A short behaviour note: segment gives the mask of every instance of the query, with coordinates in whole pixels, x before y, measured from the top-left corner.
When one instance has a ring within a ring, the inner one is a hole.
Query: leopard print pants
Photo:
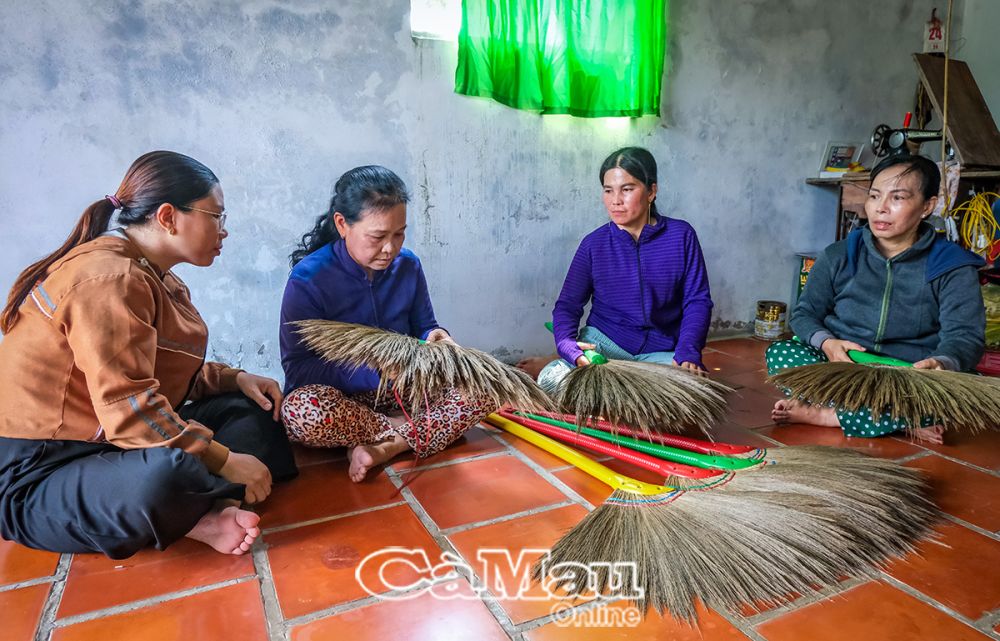
[[[466,398],[458,389],[449,389],[409,416],[411,420],[394,428],[385,412],[399,411],[399,406],[384,395],[378,400],[374,391],[348,397],[336,388],[324,385],[307,385],[291,391],[285,398],[281,410],[282,419],[291,441],[311,447],[349,447],[375,443],[395,435],[402,437],[419,458],[425,458],[439,452],[497,408],[487,401]]]

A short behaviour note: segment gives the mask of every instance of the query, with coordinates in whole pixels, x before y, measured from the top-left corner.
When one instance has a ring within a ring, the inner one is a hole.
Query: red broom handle
[[[625,426],[617,426],[603,420],[593,420],[587,426],[604,431],[620,433],[634,438],[646,440],[703,454],[718,455],[737,455],[751,453],[759,449],[753,446],[736,445],[717,442],[711,442],[677,435],[653,433],[647,434]],[[538,411],[531,413],[572,423],[576,421],[576,416],[571,414],[563,414],[552,412]]]
[[[600,440],[584,434],[577,434],[501,409],[497,413],[504,418],[522,425],[557,440],[573,445],[579,446],[598,453],[608,455],[656,473],[662,474],[664,477],[672,475],[690,479],[702,479],[713,478],[720,475],[720,471],[699,468],[692,466],[664,461],[651,456]]]

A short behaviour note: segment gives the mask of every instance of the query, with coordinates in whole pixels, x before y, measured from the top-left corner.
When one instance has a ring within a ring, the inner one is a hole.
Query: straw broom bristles
[[[576,438],[582,432],[611,444],[621,444],[609,454],[616,457],[621,451],[640,450],[659,458],[711,470],[737,470],[721,482],[708,482],[695,478],[667,477],[666,485],[683,489],[722,491],[765,491],[799,493],[813,495],[822,494],[835,504],[839,504],[839,497],[846,497],[849,505],[863,499],[869,501],[871,508],[868,518],[876,518],[879,511],[900,511],[892,518],[905,520],[912,500],[900,497],[910,497],[913,489],[914,472],[890,460],[871,456],[854,450],[817,446],[796,446],[773,449],[752,448],[746,456],[733,456],[698,452],[715,444],[669,435],[652,438],[670,443],[667,448],[607,433],[613,427],[602,421],[597,429],[580,427],[543,416],[531,418],[500,410],[500,416],[517,422],[529,428],[542,430],[551,437],[561,438],[549,430],[555,429]],[[675,449],[685,447],[685,441],[697,447],[682,452]],[[738,459],[746,462],[739,465],[730,465],[726,459]]]
[[[293,322],[307,346],[326,360],[356,367],[367,367],[377,370],[381,376],[378,392],[381,396],[393,384],[411,408],[421,407],[428,399],[450,388],[457,388],[474,398],[491,400],[497,407],[507,404],[545,409],[552,409],[552,401],[526,373],[503,363],[484,352],[445,341],[423,342],[411,336],[363,325],[324,320],[306,320]]]
[[[792,398],[810,404],[835,407],[849,411],[869,408],[874,419],[887,412],[894,418],[906,420],[911,427],[920,427],[923,417],[932,417],[947,429],[961,427],[973,432],[1000,427],[1000,380],[958,372],[840,362],[814,364],[787,369],[768,378],[769,382],[789,390]]]
[[[734,609],[742,605],[779,602],[794,592],[802,593],[836,583],[845,573],[871,575],[889,558],[911,550],[913,543],[927,535],[938,513],[917,470],[854,451],[815,447],[799,463],[767,464],[726,475],[722,480],[682,480],[689,490],[645,497],[619,490],[554,546],[546,568],[536,564],[535,579],[554,564],[570,562],[597,569],[608,563],[635,562],[638,573],[635,581],[645,592],[638,606],[670,611],[675,617],[690,620],[695,616],[694,603],[697,598],[710,607]],[[605,591],[613,585],[609,573],[598,573],[598,589]],[[559,587],[577,578],[559,569],[554,585]],[[671,487],[678,479],[672,477],[667,482]]]
[[[560,383],[555,394],[556,403],[565,411],[576,414],[576,424],[583,425],[599,418],[638,429],[645,433],[664,431],[680,431],[693,426],[707,433],[710,426],[725,416],[727,406],[724,394],[733,390],[725,385],[675,366],[617,360],[610,360],[605,364],[595,364],[573,368]]]
[[[902,479],[892,491],[860,490],[856,495],[832,494],[820,491],[809,492],[774,478],[757,477],[765,482],[755,489],[735,489],[731,483],[716,489],[651,497],[615,490],[610,498],[555,544],[545,568],[567,561],[601,569],[603,563],[634,562],[638,573],[636,582],[645,592],[637,607],[667,611],[678,619],[694,621],[696,600],[711,608],[735,610],[744,605],[780,603],[794,593],[805,593],[835,584],[846,574],[871,576],[892,557],[911,551],[914,543],[927,535],[938,512],[925,497],[925,488],[912,470],[900,469]],[[597,571],[597,588],[603,592],[614,585],[607,570]],[[534,568],[535,579],[542,579],[543,565]],[[557,588],[570,581],[555,581]]]

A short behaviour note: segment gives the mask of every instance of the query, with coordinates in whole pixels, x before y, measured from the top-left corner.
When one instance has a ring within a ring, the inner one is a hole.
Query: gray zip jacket
[[[827,338],[855,341],[869,350],[912,362],[934,357],[950,370],[971,371],[981,358],[985,347],[985,310],[976,270],[984,263],[981,258],[936,234],[930,225],[922,222],[915,245],[888,260],[876,249],[870,229],[866,227],[853,231],[847,238],[827,247],[814,263],[802,294],[792,313],[790,324],[796,335],[819,349]]]

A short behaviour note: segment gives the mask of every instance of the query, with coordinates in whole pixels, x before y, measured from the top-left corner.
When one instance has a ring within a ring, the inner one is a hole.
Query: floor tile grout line
[[[516,625],[518,633],[523,635],[525,633],[539,628],[561,619],[580,613],[595,609],[599,607],[613,603],[618,599],[610,600],[598,598],[594,598],[586,602],[568,606],[556,613],[552,613],[522,622]]]
[[[92,611],[55,620],[52,624],[53,628],[62,628],[100,618],[108,617],[174,601],[182,598],[229,587],[257,579],[257,574],[249,574],[237,578],[189,589],[168,593]]]
[[[913,453],[894,459],[893,459],[896,463],[903,464],[913,461],[922,459],[931,456],[931,452],[927,450],[923,450],[918,452]]]
[[[579,505],[575,502],[567,499],[567,500],[514,513],[494,518],[442,529],[440,530],[444,536],[448,536],[474,529],[488,526],[555,510],[575,505]]]
[[[730,612],[723,609],[714,609],[712,610],[752,641],[767,641],[753,626],[749,624],[749,620],[736,613]]]
[[[371,595],[337,604],[312,612],[284,620],[284,626],[288,632],[295,628],[310,624],[316,621],[348,612],[353,611],[391,600],[395,597],[400,597],[411,594],[415,596],[430,588],[463,578],[461,574],[453,571],[439,577],[429,578],[421,582],[418,587],[402,590],[392,590],[376,595]]]
[[[995,533],[950,514],[942,512],[943,518],[994,540],[1000,541],[1000,532]]]
[[[50,583],[55,580],[54,576],[50,575],[49,576],[36,578],[32,579],[0,586],[0,593],[2,593],[39,585],[46,583]]]
[[[288,641],[288,628],[285,622],[276,591],[267,553],[268,545],[262,539],[258,539],[252,549],[252,556],[254,567],[259,578],[259,589],[267,625],[269,641]]]
[[[765,611],[746,617],[739,615],[746,624],[754,628],[789,613],[841,596],[858,587],[871,582],[874,577],[852,577],[846,581],[833,585],[827,586],[820,590],[810,592],[790,601]]]
[[[392,468],[394,472],[401,475],[413,472],[418,472],[449,467],[459,464],[464,463],[498,457],[507,455],[507,452],[500,450],[486,452],[468,456],[468,457],[459,458],[413,467],[404,468],[400,470]]]
[[[36,627],[34,641],[48,641],[56,624],[56,616],[61,603],[73,558],[73,554],[61,554],[56,569],[52,577],[52,583]]]
[[[267,528],[262,530],[262,535],[274,534],[301,527],[309,526],[367,513],[400,506],[405,504],[404,500],[399,500],[383,505],[373,506],[339,514],[332,515],[304,521]]]
[[[595,510],[595,506],[571,488],[555,475],[509,443],[503,440],[499,434],[493,433],[489,433],[493,438],[506,445],[513,456],[529,467],[543,478],[562,492],[573,501],[580,504],[589,511]]]
[[[990,611],[984,614],[978,619],[976,621],[977,628],[993,630],[1000,621],[1000,609]]]
[[[969,618],[944,604],[921,592],[917,589],[905,583],[885,572],[881,572],[882,580],[903,592],[913,597],[927,605],[942,612],[952,618],[978,631],[990,633],[993,638],[1000,638],[992,634],[992,630],[984,630],[976,625],[977,622]]]
[[[950,456],[941,453],[935,450],[926,450],[934,455],[952,462],[957,463],[970,468],[987,474],[1000,479],[1000,471],[997,471],[987,468]]]
[[[386,472],[391,482],[398,488],[418,519],[443,552],[449,552],[458,558],[465,559],[461,554],[436,524],[410,489],[404,486],[401,476],[394,470],[390,468]],[[470,583],[482,602],[487,608],[508,637],[513,638],[517,634],[514,623],[495,597],[486,589],[485,585],[468,563],[471,576],[465,577]]]

